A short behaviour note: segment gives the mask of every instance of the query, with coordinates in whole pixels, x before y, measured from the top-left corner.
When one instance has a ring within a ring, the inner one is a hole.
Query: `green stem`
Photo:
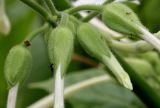
[[[46,21],[54,23],[56,19],[50,15],[49,14],[47,11],[38,4],[35,2],[31,0],[21,0],[21,1],[29,6],[41,15]]]
[[[82,19],[83,22],[87,22],[90,21],[90,20],[100,14],[98,13],[100,12],[91,12],[89,15],[83,18]]]
[[[140,41],[129,43],[124,43],[119,41],[113,40],[110,45],[111,47],[125,52],[134,53],[143,53],[148,51],[153,50],[153,47],[149,44],[144,41]]]
[[[82,18],[83,23],[84,22],[87,22],[91,20],[93,18],[99,14],[99,12],[93,12],[91,13],[87,16],[84,18]],[[115,0],[108,0],[105,2],[104,3],[103,5],[113,2]]]
[[[56,8],[55,7],[53,2],[51,1],[53,0],[44,0],[46,3],[52,14],[53,15],[57,15],[58,17],[59,14]]]
[[[58,25],[62,26],[66,26],[68,22],[69,18],[69,15],[66,13],[61,13],[61,17],[60,24]]]
[[[64,12],[66,12],[70,14],[72,14],[83,10],[87,10],[98,11],[98,12],[102,10],[103,6],[97,5],[83,5],[75,7],[69,9]]]
[[[25,41],[21,44],[25,44],[25,46],[27,46],[25,42],[28,41],[29,42],[36,36],[40,33],[44,32],[49,26],[48,22],[47,24],[46,22],[43,26],[30,33],[27,37],[26,35]]]
[[[141,40],[134,42],[130,42],[126,43],[119,41],[117,41],[117,39],[125,37],[126,36],[121,36],[118,38],[112,37],[114,36],[106,35],[104,32],[102,36],[105,38],[105,39],[110,47],[111,47],[115,49],[129,53],[142,53],[153,50],[154,48],[154,47],[145,41]],[[159,39],[160,39],[160,35],[157,33],[153,34]]]

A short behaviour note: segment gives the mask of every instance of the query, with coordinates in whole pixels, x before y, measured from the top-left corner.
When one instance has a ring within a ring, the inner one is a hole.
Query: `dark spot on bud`
[[[24,41],[25,46],[30,46],[32,44],[27,40]]]
[[[50,64],[50,69],[52,73],[53,71],[53,64]]]

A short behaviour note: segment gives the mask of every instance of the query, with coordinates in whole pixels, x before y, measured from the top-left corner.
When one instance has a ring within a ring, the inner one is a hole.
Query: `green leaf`
[[[100,75],[106,75],[106,74],[105,70],[101,69],[96,69],[97,68],[93,69],[89,69],[75,72],[70,73],[72,74],[67,74],[67,76],[65,78],[65,86],[67,86],[71,85],[75,83],[77,83],[84,80]],[[33,83],[32,83],[28,86],[31,88],[36,88],[43,89],[51,93],[52,91],[53,93],[53,89],[54,79],[52,78],[49,79],[44,81]]]
[[[129,75],[133,84],[133,90],[142,100],[143,101],[150,107],[159,108],[160,108],[160,104],[159,99],[160,101],[160,96],[149,86],[151,85],[148,85],[144,79],[139,75],[137,73],[133,68],[132,70],[132,67],[127,64],[124,60],[118,53],[114,52],[115,55],[123,67]]]
[[[73,107],[74,108],[146,108],[143,104],[133,93],[128,90],[114,84],[110,83],[100,83],[102,84],[95,85],[89,88],[83,89],[83,90],[78,92],[74,95],[66,99],[70,102]]]
[[[89,87],[79,91],[78,92],[74,94],[69,96],[66,98],[73,108],[89,108],[87,107],[94,108],[135,108],[146,108],[144,104],[131,92],[129,90],[122,87],[116,84],[112,81],[106,82],[108,81],[101,83],[100,83],[97,85],[93,85]],[[65,80],[66,86],[67,86],[78,83],[79,82],[92,78],[96,77],[97,76],[106,75],[106,73],[104,69],[100,69],[97,68],[93,69],[89,69],[72,73],[67,75],[66,78],[66,82]],[[38,88],[46,90],[51,93],[52,93],[53,89],[53,79],[50,79],[45,81],[31,84],[30,87],[33,88]]]

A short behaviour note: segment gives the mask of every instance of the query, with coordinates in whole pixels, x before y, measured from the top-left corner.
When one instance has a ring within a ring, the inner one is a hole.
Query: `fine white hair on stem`
[[[55,76],[55,83],[54,94],[55,92],[54,99],[54,107],[52,108],[64,108],[64,77],[61,76],[61,65],[60,63],[56,71]]]
[[[109,81],[112,81],[111,77],[105,74],[105,75],[98,76],[85,80],[81,82],[79,82],[70,86],[66,88],[65,87],[64,94],[65,98],[66,98],[83,89],[91,86],[94,85]],[[53,104],[53,98],[54,94],[51,94],[41,99],[35,103],[29,106],[28,108],[48,108],[52,106]]]
[[[17,98],[16,100],[17,96],[19,83],[16,84],[16,85],[9,90],[7,104],[7,108],[16,108],[16,102]]]
[[[140,38],[142,38],[149,43],[156,49],[160,52],[160,40],[152,34],[147,30],[145,28],[141,27],[139,27],[142,33],[140,36],[142,37]]]

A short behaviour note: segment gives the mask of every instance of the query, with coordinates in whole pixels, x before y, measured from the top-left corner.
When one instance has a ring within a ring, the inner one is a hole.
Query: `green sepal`
[[[99,59],[100,60],[102,59],[102,55],[110,56],[109,49],[107,45],[106,44],[104,39],[101,38],[103,38],[100,31],[96,28],[91,25],[87,23],[84,23],[82,24],[78,27],[77,34],[78,39],[80,43],[83,47],[90,55]]]
[[[57,70],[58,67],[61,63],[61,73],[62,73],[61,75],[63,76],[67,69],[69,62],[70,62],[73,50],[74,38],[74,36],[71,30],[68,28],[64,26],[60,26],[56,28],[54,28],[49,37],[48,44],[48,51],[50,62],[53,64],[54,70]]]
[[[121,84],[127,88],[132,90],[133,89],[132,84],[128,75],[121,66],[116,59],[106,44],[104,39],[102,38],[103,34],[101,32],[91,25],[87,23],[84,23],[80,25],[77,31],[77,36],[80,43],[85,50],[89,55],[94,57],[101,61],[102,62],[109,68],[116,78]]]
[[[22,83],[25,79],[31,70],[32,66],[32,57],[29,51],[24,46],[18,45],[13,47],[12,47],[9,52],[5,61],[4,71],[6,80],[8,84],[9,88],[14,86],[18,83]]]
[[[140,21],[138,17],[134,12],[133,10],[132,10],[127,6],[121,3],[111,3],[106,5],[105,4],[102,14],[102,19],[105,24],[112,29],[121,33],[133,36],[137,36],[142,32],[139,29],[139,25],[140,27],[144,27]]]

